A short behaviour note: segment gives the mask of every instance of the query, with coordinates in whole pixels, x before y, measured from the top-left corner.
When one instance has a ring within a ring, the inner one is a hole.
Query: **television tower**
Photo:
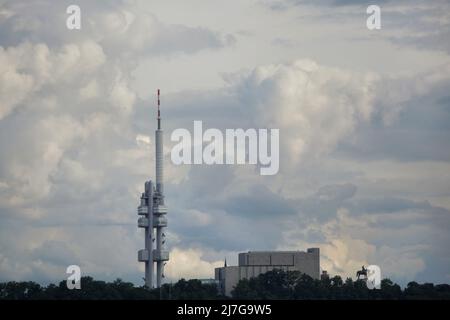
[[[145,285],[150,289],[154,287],[153,283],[154,277],[154,266],[156,261],[156,287],[159,288],[164,276],[164,269],[165,261],[169,261],[169,252],[165,250],[165,242],[167,222],[166,213],[167,215],[167,208],[164,203],[163,172],[163,131],[161,128],[160,103],[160,91],[158,88],[157,93],[157,130],[155,131],[156,157],[156,184],[150,180],[145,182],[144,191],[141,196],[139,209],[137,214],[143,216],[138,219],[138,227],[145,229],[145,249],[138,250],[138,261],[145,263]]]

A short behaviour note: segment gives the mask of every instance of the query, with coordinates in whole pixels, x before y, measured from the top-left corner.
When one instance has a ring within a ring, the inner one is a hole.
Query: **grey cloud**
[[[53,264],[61,266],[63,269],[72,264],[71,261],[78,261],[79,258],[67,243],[60,241],[56,241],[50,240],[46,241],[37,248],[32,251],[31,255],[33,259],[41,260]]]
[[[410,209],[420,209],[418,210],[430,209],[432,208],[431,204],[427,201],[416,201],[402,198],[390,197],[384,197],[382,198],[366,198],[358,199],[353,210],[356,212],[367,213],[393,213]]]
[[[356,186],[349,183],[341,185],[329,185],[321,187],[316,194],[315,197],[321,200],[330,201],[330,200],[341,201],[348,199],[354,196],[356,192],[357,188]]]
[[[357,190],[356,186],[347,182],[346,184],[342,184],[326,185],[319,188],[318,191],[310,196],[302,197],[295,201],[296,203],[296,208],[302,219],[306,218],[311,221],[315,220],[322,221],[322,222],[334,217],[337,210],[346,206],[347,201],[353,197]]]
[[[272,40],[272,44],[276,46],[287,47],[292,47],[294,44],[290,39],[277,37]]]
[[[399,0],[395,1],[387,0],[380,0],[375,3],[372,1],[350,0],[273,0],[259,2],[271,10],[283,12],[295,8],[299,8],[299,13],[303,9],[310,7],[317,7],[321,9],[327,9],[327,11],[319,14],[313,14],[314,20],[335,21],[344,21],[355,20],[366,14],[365,8],[371,5],[376,5],[381,6],[383,38],[397,45],[406,46],[411,46],[425,50],[435,50],[448,53],[450,50],[449,40],[450,36],[450,22],[447,13],[449,10],[449,3],[445,0],[426,2],[418,0],[411,1]],[[359,36],[353,40],[362,40]],[[370,37],[365,37],[364,40],[371,40]],[[362,9],[356,12],[352,9]]]
[[[217,250],[226,250],[237,251],[245,248],[262,249],[266,247],[274,248],[281,237],[275,226],[281,226],[283,216],[295,214],[295,210],[291,202],[272,192],[267,188],[258,184],[243,187],[236,185],[236,174],[232,168],[227,166],[215,167],[199,167],[191,168],[188,179],[177,187],[169,186],[167,192],[177,199],[176,207],[172,213],[171,227],[181,237],[181,241],[186,247],[190,244],[206,245]],[[193,217],[187,213],[191,208],[204,212],[212,221],[206,225],[187,221]],[[250,232],[255,226],[259,230],[257,234]]]
[[[385,159],[391,159],[408,162],[429,160],[434,161],[450,161],[450,103],[446,97],[446,89],[438,87],[426,95],[408,103],[408,110],[401,111],[396,118],[395,125],[387,126],[375,121],[366,126],[358,128],[355,135],[350,139],[343,139],[334,151],[335,155],[339,157],[349,157],[363,161],[371,161]],[[444,87],[449,86],[446,81]]]
[[[445,0],[430,2],[425,5],[421,2],[408,2],[404,3],[404,10],[399,11],[387,12],[383,18],[387,23],[387,28],[393,33],[388,33],[389,40],[396,44],[401,45],[413,46],[420,49],[427,50],[437,50],[445,52],[450,52],[450,47],[448,39],[450,39],[450,20],[447,14],[450,8],[450,3]]]
[[[1,6],[5,14],[0,16],[0,44],[4,47],[15,46],[23,42],[30,42],[34,43],[43,42],[52,47],[56,47],[66,43],[92,40],[101,45],[106,53],[129,59],[135,59],[140,56],[148,56],[163,55],[181,52],[190,54],[206,48],[220,48],[232,45],[236,42],[235,36],[228,34],[224,35],[203,27],[190,27],[182,25],[170,25],[158,20],[153,14],[141,11],[129,2],[121,0],[114,0],[104,4],[91,1],[78,1],[77,4],[81,9],[82,28],[78,32],[66,29],[66,8],[73,3],[69,1],[48,2],[44,1],[30,3],[25,6],[21,3],[16,1],[8,1]]]
[[[365,0],[367,1],[361,0],[268,0],[264,1],[261,1],[262,4],[273,10],[286,10],[290,8],[303,5],[324,6],[364,6],[366,7],[372,4],[374,4],[373,1]],[[376,4],[378,5],[387,3],[392,0],[379,0]]]
[[[223,208],[232,214],[250,217],[253,219],[280,217],[284,215],[290,215],[295,213],[295,210],[289,200],[285,199],[281,196],[273,193],[267,188],[263,186],[254,186],[249,190],[248,194],[237,196],[233,196],[226,200]]]

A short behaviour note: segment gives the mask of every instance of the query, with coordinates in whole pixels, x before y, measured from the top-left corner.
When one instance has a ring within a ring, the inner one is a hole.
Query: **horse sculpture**
[[[367,280],[367,269],[363,266],[362,265],[362,269],[357,271],[356,273],[357,279],[357,280],[361,280],[360,279],[363,275],[365,280],[366,278]]]

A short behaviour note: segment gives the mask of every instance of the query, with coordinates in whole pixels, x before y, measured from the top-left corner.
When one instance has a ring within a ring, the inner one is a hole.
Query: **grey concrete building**
[[[260,274],[276,269],[280,269],[286,271],[299,271],[306,274],[316,279],[320,279],[320,253],[319,248],[309,248],[306,252],[302,251],[250,251],[246,253],[240,253],[238,257],[238,266],[226,266],[215,269],[215,278],[219,284],[219,288],[223,294],[230,296],[233,289],[240,279],[247,279],[258,276]]]

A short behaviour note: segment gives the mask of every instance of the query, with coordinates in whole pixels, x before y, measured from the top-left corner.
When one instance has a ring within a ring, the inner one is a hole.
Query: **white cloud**
[[[170,263],[166,267],[166,273],[168,277],[175,279],[183,278],[187,279],[194,278],[214,278],[214,268],[223,266],[223,261],[219,261],[209,262],[202,259],[202,251],[194,248],[188,249],[175,248],[170,251]]]
[[[255,123],[273,128],[280,128],[281,157],[285,170],[291,170],[305,159],[316,159],[329,153],[344,139],[349,138],[358,127],[367,124],[376,116],[383,118],[388,126],[409,100],[427,93],[438,84],[449,79],[450,64],[424,73],[419,76],[411,75],[390,76],[373,73],[363,73],[319,65],[311,60],[298,60],[288,64],[268,65],[255,68],[248,76],[239,78],[236,84],[239,93],[238,97],[257,117]]]

